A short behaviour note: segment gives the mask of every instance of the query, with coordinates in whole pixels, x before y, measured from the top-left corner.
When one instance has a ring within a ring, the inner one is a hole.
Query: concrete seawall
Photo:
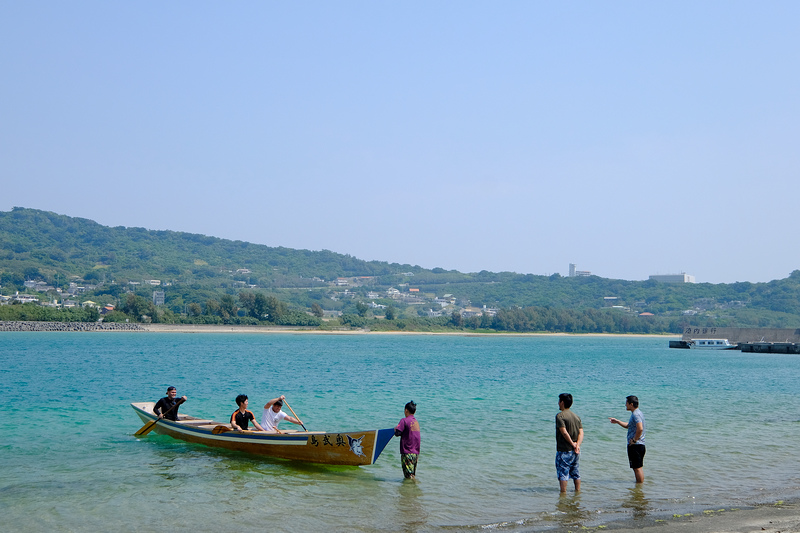
[[[800,343],[800,328],[796,329],[762,328],[753,328],[711,327],[707,328],[701,327],[685,327],[681,340],[686,341],[697,339],[726,339],[732,344],[755,343],[761,342],[772,343]]]
[[[146,331],[146,329],[137,324],[124,323],[70,322],[11,321],[0,321],[0,331],[31,331],[52,332],[76,332],[81,331],[85,332],[100,331]]]

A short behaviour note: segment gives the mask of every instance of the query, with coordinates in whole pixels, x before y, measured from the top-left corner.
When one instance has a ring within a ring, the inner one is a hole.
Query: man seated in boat
[[[179,405],[187,400],[186,395],[177,400],[177,391],[175,386],[169,386],[165,397],[160,399],[154,406],[153,411],[158,417],[159,419],[164,418],[173,421],[177,421]]]
[[[236,402],[239,407],[231,416],[230,423],[233,429],[241,431],[248,430],[248,425],[251,420],[256,429],[264,432],[264,430],[255,420],[253,412],[247,409],[248,403],[248,395],[241,394],[236,397]]]
[[[262,424],[264,431],[280,433],[282,432],[276,427],[281,420],[285,420],[301,426],[302,422],[293,417],[286,414],[281,410],[285,396],[281,395],[280,397],[271,400],[264,406],[264,410],[262,418]]]

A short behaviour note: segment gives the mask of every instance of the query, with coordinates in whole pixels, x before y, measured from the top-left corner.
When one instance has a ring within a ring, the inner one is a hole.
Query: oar
[[[155,426],[159,422],[160,418],[157,419],[149,423],[144,426],[134,434],[134,436],[141,437],[147,435]],[[178,402],[161,415],[164,416],[180,405],[186,401],[182,398],[177,401]]]
[[[216,434],[215,435],[231,431],[233,431],[233,429],[223,425],[218,425],[212,429],[212,434]]]
[[[301,426],[303,427],[304,431],[308,432],[308,431],[305,427],[300,420],[300,419],[293,410],[285,399],[284,398],[283,402],[290,410],[296,419],[299,421]]]

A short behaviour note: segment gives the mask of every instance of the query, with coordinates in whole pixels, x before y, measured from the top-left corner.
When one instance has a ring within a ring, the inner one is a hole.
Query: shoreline
[[[90,323],[76,322],[0,321],[0,332],[130,332],[171,333],[210,333],[265,334],[344,335],[460,336],[475,337],[540,337],[645,338],[680,339],[682,334],[593,333],[533,332],[528,333],[504,332],[446,331],[437,332],[425,331],[372,331],[368,329],[342,329],[328,330],[296,326],[289,326],[193,324]]]
[[[610,522],[601,526],[587,527],[576,526],[572,524],[559,527],[560,530],[587,529],[585,530],[601,529],[623,533],[645,532],[680,533],[796,533],[800,532],[800,508],[797,501],[779,501],[773,504],[762,504],[740,508],[705,510],[697,514],[688,513],[660,519],[656,517],[640,519],[631,518]]]
[[[142,324],[141,328],[149,332],[190,333],[249,333],[266,334],[281,333],[304,334],[337,335],[402,335],[407,336],[420,335],[441,336],[536,337],[613,337],[646,338],[680,338],[681,334],[632,334],[610,333],[517,333],[503,332],[489,333],[464,331],[442,332],[396,331],[371,331],[367,329],[349,330],[325,330],[286,326],[256,326],[222,325],[168,324]]]

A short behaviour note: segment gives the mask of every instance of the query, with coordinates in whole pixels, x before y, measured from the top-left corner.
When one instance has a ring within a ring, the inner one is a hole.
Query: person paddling
[[[253,424],[259,431],[264,431],[262,427],[255,421],[255,417],[253,413],[247,409],[249,401],[247,395],[241,394],[236,397],[236,402],[239,407],[231,416],[230,423],[234,430],[244,431],[248,429],[248,424],[251,420]]]
[[[262,425],[265,431],[281,433],[277,426],[282,419],[298,425],[302,425],[301,421],[293,417],[285,414],[281,409],[286,396],[282,395],[279,397],[271,400],[265,404],[262,419]]]
[[[175,386],[169,386],[165,397],[159,400],[154,407],[153,412],[157,415],[159,419],[164,418],[174,421],[178,421],[178,413],[179,405],[187,400],[187,396],[182,396],[180,400],[177,399],[177,391]]]

